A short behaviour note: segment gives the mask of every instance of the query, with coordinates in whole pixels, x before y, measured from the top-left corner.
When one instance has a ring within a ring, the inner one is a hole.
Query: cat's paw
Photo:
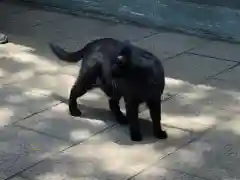
[[[142,141],[142,135],[139,133],[131,133],[131,140],[134,141]]]
[[[76,110],[71,110],[69,111],[71,116],[78,117],[80,117],[82,114],[80,110],[78,109],[74,109]]]
[[[159,131],[156,133],[154,133],[154,136],[159,139],[167,139],[168,137],[168,135],[166,131]]]
[[[129,124],[128,118],[123,114],[116,116],[116,119],[118,123],[122,125],[126,125]]]

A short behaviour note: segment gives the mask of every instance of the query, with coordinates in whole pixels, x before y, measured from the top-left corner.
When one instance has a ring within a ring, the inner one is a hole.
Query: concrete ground
[[[0,46],[0,179],[19,180],[113,180],[124,180],[128,179],[143,180],[150,179],[155,180],[188,180],[233,180],[240,179],[240,124],[239,120],[240,90],[239,80],[240,70],[239,61],[240,49],[239,45],[201,39],[191,36],[166,32],[157,32],[151,29],[142,28],[125,24],[117,24],[61,14],[12,5],[0,3],[0,31],[6,33],[9,37],[10,43]],[[140,143],[130,142],[127,127],[118,125],[113,121],[108,109],[106,97],[98,90],[93,90],[79,100],[84,116],[80,118],[74,118],[68,115],[68,108],[66,102],[69,92],[77,74],[80,65],[72,65],[58,61],[48,48],[47,42],[55,42],[72,51],[77,49],[96,37],[112,37],[122,40],[127,40],[154,53],[162,60],[166,73],[167,86],[165,90],[163,106],[163,118],[164,128],[169,134],[169,139],[163,141],[154,139],[151,135],[151,124],[148,112],[143,105],[140,112],[144,141]]]

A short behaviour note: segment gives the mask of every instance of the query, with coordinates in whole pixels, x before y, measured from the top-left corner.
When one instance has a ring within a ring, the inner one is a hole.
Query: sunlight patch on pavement
[[[83,140],[89,137],[89,135],[90,137],[92,133],[88,130],[86,129],[80,129],[82,130],[77,131],[79,130],[74,130],[70,132],[70,137],[72,141],[78,141]]]
[[[91,101],[96,100],[96,101],[102,98],[102,96],[96,93],[88,92],[90,93],[86,93],[83,97],[82,95],[81,100]]]
[[[0,127],[6,126],[5,125],[10,123],[12,120],[13,115],[14,117],[14,112],[10,109],[6,107],[0,107],[0,118],[1,116]]]

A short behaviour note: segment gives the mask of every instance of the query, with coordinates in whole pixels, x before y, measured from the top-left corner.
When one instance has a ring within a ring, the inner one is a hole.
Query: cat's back
[[[101,39],[97,39],[91,42],[86,45],[88,50],[89,54],[97,52],[102,53],[104,55],[106,55],[116,51],[116,50],[122,43],[122,42],[112,38],[99,38]]]
[[[133,46],[132,49],[132,60],[135,65],[143,69],[146,69],[146,71],[151,72],[155,75],[161,75],[161,77],[164,73],[164,69],[160,59],[152,53],[148,51],[137,46]]]

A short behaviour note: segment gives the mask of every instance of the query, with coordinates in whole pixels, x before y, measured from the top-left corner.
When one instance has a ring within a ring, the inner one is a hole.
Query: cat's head
[[[127,75],[131,68],[131,58],[132,54],[131,47],[127,45],[123,46],[114,57],[112,61],[111,69],[111,73],[113,77],[122,77]]]

